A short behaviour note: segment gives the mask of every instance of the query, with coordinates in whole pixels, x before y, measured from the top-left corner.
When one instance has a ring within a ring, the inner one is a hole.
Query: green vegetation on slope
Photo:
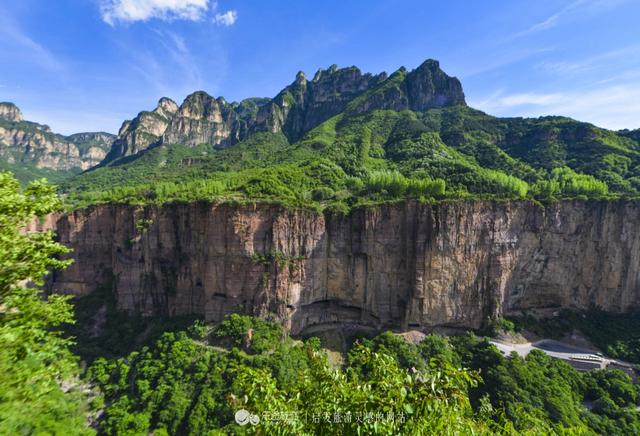
[[[599,370],[581,374],[565,363],[534,350],[525,360],[515,355],[504,357],[487,341],[472,334],[449,338],[430,334],[416,346],[389,332],[353,343],[340,366],[330,363],[329,354],[315,337],[303,342],[291,339],[276,322],[234,314],[213,327],[189,318],[171,319],[132,317],[116,312],[113,300],[100,293],[77,299],[77,326],[66,296],[43,297],[39,291],[21,285],[27,278],[39,283],[48,269],[65,267],[68,263],[54,258],[67,250],[53,241],[51,233],[24,233],[20,230],[35,217],[54,211],[61,205],[52,188],[37,181],[21,191],[18,182],[7,173],[0,173],[0,416],[0,434],[92,434],[87,425],[94,418],[97,431],[106,434],[372,434],[639,434],[640,416],[637,409],[639,389],[626,374],[616,370]],[[594,342],[623,357],[638,360],[637,316],[595,313],[566,315],[567,322],[531,325],[561,331],[578,326],[590,334]],[[405,190],[398,173],[380,170],[364,185],[374,192],[380,185]],[[234,413],[244,408],[261,419],[259,424],[237,425]],[[77,360],[71,349],[90,366],[80,381]],[[68,323],[64,337],[59,325]],[[77,344],[66,338],[70,334],[77,337]],[[408,184],[411,190],[425,188]],[[98,393],[86,390],[93,385]]]
[[[303,342],[289,339],[277,324],[240,315],[231,315],[213,328],[198,321],[186,331],[166,334],[153,344],[118,359],[97,359],[87,373],[101,388],[104,394],[105,413],[98,425],[105,434],[145,433],[152,431],[156,434],[482,434],[636,434],[640,429],[640,416],[636,408],[639,391],[628,376],[618,370],[600,370],[581,374],[564,362],[534,350],[526,359],[513,355],[505,358],[488,342],[470,333],[453,339],[431,334],[416,346],[389,332],[370,339],[361,339],[352,345],[341,366],[333,367],[316,337]],[[240,408],[260,416],[260,424],[243,427],[235,422],[234,415]]]
[[[73,170],[56,170],[45,168],[38,168],[34,165],[29,163],[10,163],[5,160],[0,158],[0,171],[10,171],[18,181],[25,187],[31,181],[42,179],[46,179],[53,184],[58,184],[80,173],[81,169]]]
[[[358,205],[413,198],[429,201],[451,198],[519,199],[528,198],[545,201],[567,198],[592,199],[635,198],[640,194],[640,145],[631,139],[591,125],[560,117],[546,117],[535,119],[495,118],[465,106],[457,106],[420,112],[382,110],[360,113],[355,109],[360,99],[376,98],[365,93],[344,112],[326,121],[310,131],[297,142],[290,144],[284,135],[277,133],[257,133],[231,147],[219,149],[206,145],[191,148],[179,145],[163,145],[117,161],[74,178],[63,187],[71,204],[77,207],[103,202],[152,203],[199,200],[220,201],[275,201],[290,205],[321,209],[329,207],[344,211]]]

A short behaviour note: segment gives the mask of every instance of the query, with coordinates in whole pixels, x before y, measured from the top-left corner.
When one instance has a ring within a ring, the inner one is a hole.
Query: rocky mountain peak
[[[188,96],[184,101],[167,127],[162,138],[162,143],[177,143],[194,146],[201,144],[208,144],[216,146],[225,146],[240,141],[241,132],[247,129],[240,121],[234,105],[227,103],[223,97],[215,98],[204,91],[196,91]]]
[[[222,97],[215,98],[204,91],[197,91],[187,96],[180,106],[168,98],[161,99],[153,113],[141,112],[136,119],[123,125],[114,152],[134,153],[161,143],[177,143],[187,145],[209,144],[218,147],[231,146],[253,132],[283,132],[291,142],[298,140],[307,132],[328,119],[350,108],[356,112],[363,112],[378,109],[423,111],[432,108],[465,103],[461,85],[457,78],[449,76],[441,70],[438,61],[428,59],[410,73],[403,67],[392,75],[363,73],[355,66],[339,68],[335,63],[326,69],[319,69],[310,82],[302,70],[297,73],[294,81],[271,99],[248,99],[240,103],[229,103]],[[162,115],[155,119],[147,114]],[[107,158],[112,159],[115,154],[111,153]]]
[[[178,105],[171,99],[167,97],[162,97],[158,102],[156,109],[154,109],[154,112],[165,117],[166,118],[170,118],[176,113],[178,109]]]
[[[449,76],[441,69],[438,61],[429,58],[414,70],[408,73],[405,81],[410,110],[421,111],[431,108],[447,106],[459,104],[466,104],[464,95],[460,81],[457,78]]]
[[[296,78],[295,83],[300,84],[298,85],[306,84],[307,80],[305,73],[303,71],[299,71],[296,75]]]
[[[0,103],[0,160],[10,165],[15,165],[21,168],[27,167],[35,171],[43,169],[53,170],[74,171],[86,170],[102,160],[111,146],[114,136],[103,132],[87,132],[66,136],[55,133],[46,125],[24,119],[20,110],[14,103]]]
[[[15,104],[8,102],[0,102],[0,119],[3,119],[7,121],[14,122],[19,122],[24,120],[23,116],[19,108]]]
[[[220,109],[220,101],[204,91],[196,91],[186,97],[184,101],[178,110],[178,116],[193,118],[208,118],[215,114],[219,113]]]

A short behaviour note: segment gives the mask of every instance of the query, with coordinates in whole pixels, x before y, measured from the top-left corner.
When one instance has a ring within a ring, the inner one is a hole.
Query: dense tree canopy
[[[0,434],[43,434],[47,433],[76,434],[88,432],[78,385],[76,360],[68,349],[70,341],[61,337],[56,327],[72,321],[72,310],[66,297],[57,295],[45,297],[34,287],[25,287],[26,283],[42,284],[42,279],[51,268],[64,268],[69,262],[55,259],[57,255],[67,252],[65,247],[53,241],[51,232],[24,232],[23,229],[35,219],[53,211],[61,206],[53,188],[42,182],[32,182],[23,191],[10,173],[0,171]]]
[[[88,373],[101,387],[108,407],[100,425],[105,434],[142,433],[152,431],[156,434],[414,434],[589,434],[635,434],[640,428],[640,417],[635,408],[638,401],[638,388],[626,374],[614,369],[580,373],[567,364],[538,352],[531,353],[526,359],[516,356],[505,357],[488,342],[472,334],[450,338],[430,334],[416,346],[390,331],[369,339],[361,338],[353,344],[341,363],[332,359],[315,337],[303,342],[290,339],[277,324],[240,315],[232,315],[213,328],[198,322],[186,331],[165,334],[153,344],[118,359],[97,359]],[[235,421],[235,413],[242,409],[259,418],[260,424],[241,426]]]

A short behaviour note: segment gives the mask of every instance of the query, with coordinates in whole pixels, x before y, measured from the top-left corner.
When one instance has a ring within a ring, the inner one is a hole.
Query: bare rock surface
[[[55,292],[85,295],[103,287],[114,294],[119,309],[132,313],[173,315],[198,314],[213,322],[232,312],[260,315],[275,314],[295,333],[339,326],[356,326],[369,329],[430,330],[435,326],[456,327],[479,327],[484,321],[514,310],[557,307],[585,309],[595,305],[611,312],[640,307],[640,204],[636,202],[594,202],[564,201],[544,207],[528,202],[457,201],[432,205],[409,202],[356,210],[348,216],[287,209],[276,205],[238,205],[197,203],[141,208],[118,205],[99,206],[62,216],[52,216],[34,227],[55,228],[61,242],[73,248],[74,264],[67,270],[53,274],[48,287]]]

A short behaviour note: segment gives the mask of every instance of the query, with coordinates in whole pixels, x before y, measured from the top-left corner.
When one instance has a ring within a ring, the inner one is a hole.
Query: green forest
[[[176,144],[163,144],[114,161],[63,182],[60,186],[70,208],[110,202],[139,204],[202,200],[220,202],[276,202],[291,206],[347,212],[354,207],[411,198],[428,202],[452,199],[527,199],[544,202],[561,199],[608,200],[640,196],[640,143],[633,138],[564,117],[520,118],[496,118],[463,105],[427,110],[423,112],[380,110],[364,113],[346,111],[325,121],[305,134],[301,139],[290,142],[284,133],[257,132],[238,144],[225,148],[218,148],[205,144],[193,147]]]
[[[94,407],[106,407],[98,429],[106,434],[208,434],[431,434],[437,433],[572,434],[635,434],[640,428],[636,406],[639,389],[626,374],[614,369],[580,373],[565,363],[548,357],[541,352],[533,352],[525,359],[516,356],[504,357],[488,342],[472,333],[452,338],[430,334],[416,345],[390,332],[371,338],[356,338],[342,360],[332,359],[316,337],[298,341],[286,336],[278,324],[240,315],[231,315],[218,325],[210,326],[197,322],[187,329],[164,334],[152,344],[118,358],[97,358],[89,368],[88,375],[100,387],[101,395],[93,400]],[[243,428],[234,421],[234,412],[243,408],[263,418],[258,426]],[[592,404],[590,411],[582,404]]]

